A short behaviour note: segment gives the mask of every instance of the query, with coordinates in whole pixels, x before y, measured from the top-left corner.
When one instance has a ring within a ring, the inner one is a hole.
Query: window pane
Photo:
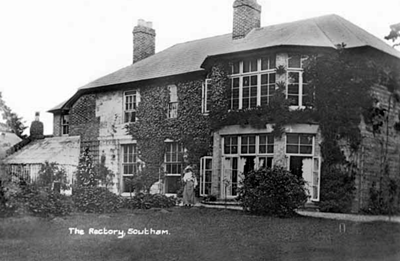
[[[299,106],[299,96],[297,95],[288,95],[288,98],[290,106]]]
[[[262,58],[261,59],[261,70],[265,70],[269,69],[269,59],[268,57],[264,57]]]
[[[243,73],[249,72],[250,70],[250,61],[246,60],[244,61],[243,62]]]
[[[289,83],[299,83],[299,73],[295,72],[289,72]]]
[[[249,152],[247,153],[255,153],[255,145],[251,145],[250,147],[249,145]]]
[[[301,68],[301,62],[300,55],[291,55],[290,57],[289,55],[288,67],[291,68]]]
[[[250,99],[250,108],[255,108],[257,105],[257,97],[254,97]]]
[[[274,153],[274,146],[272,145],[268,145],[267,148],[267,153]]]
[[[259,148],[259,153],[263,154],[267,153],[266,149],[266,145],[260,145]]]
[[[251,85],[257,85],[257,76],[251,76]]]
[[[261,84],[263,85],[268,83],[268,74],[262,74],[261,77]]]
[[[296,145],[297,146],[291,145],[287,145],[287,153],[298,153],[298,146]]]
[[[300,144],[305,145],[309,144],[310,145],[312,144],[313,136],[311,135],[300,135]]]
[[[257,59],[252,59],[250,63],[251,63],[251,70],[252,72],[257,71]]]
[[[299,143],[299,139],[297,134],[287,134],[287,144],[297,144]]]
[[[239,78],[233,78],[232,81],[232,85],[233,87],[237,87],[238,89],[239,85]]]
[[[276,66],[276,57],[277,56],[274,55],[270,56],[270,61],[269,59],[270,65],[270,69],[274,69]]]
[[[276,74],[274,73],[270,74],[269,75],[269,83],[271,84],[275,84],[276,80]]]
[[[242,144],[241,149],[241,153],[244,154],[248,153],[247,148],[247,146],[243,146]]]
[[[300,153],[305,154],[312,154],[312,146],[300,146]]]
[[[239,67],[240,63],[238,62],[234,62],[232,66],[232,74],[238,74],[239,72]]]
[[[250,78],[248,77],[243,77],[243,86],[246,87],[244,86],[249,86],[250,84]]]

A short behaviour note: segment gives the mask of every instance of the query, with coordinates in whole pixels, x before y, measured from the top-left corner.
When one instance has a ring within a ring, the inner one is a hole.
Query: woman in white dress
[[[184,182],[183,201],[184,206],[189,206],[189,207],[195,204],[195,196],[194,189],[197,185],[197,179],[193,172],[192,168],[189,166],[187,166],[184,171],[183,182]]]

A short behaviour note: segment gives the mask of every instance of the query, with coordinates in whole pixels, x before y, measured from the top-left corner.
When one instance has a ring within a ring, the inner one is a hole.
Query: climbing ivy
[[[201,109],[202,85],[204,81],[196,80],[188,80],[184,82],[174,83],[177,87],[178,93],[178,113],[177,118],[167,118],[167,112],[169,97],[168,85],[151,86],[141,89],[141,100],[137,112],[138,121],[127,126],[128,133],[132,135],[134,139],[137,139],[137,144],[140,155],[140,159],[146,163],[143,172],[146,181],[145,186],[148,189],[155,182],[159,179],[159,170],[164,162],[165,144],[165,140],[168,139],[181,143],[188,152],[185,154],[184,165],[190,164],[196,167],[200,157],[210,154],[211,128],[206,116],[202,114]]]
[[[362,139],[360,125],[362,121],[371,126],[373,132],[379,133],[381,126],[381,111],[377,111],[374,107],[376,100],[371,91],[372,86],[384,83],[392,93],[399,87],[393,72],[399,69],[398,64],[391,63],[383,58],[370,56],[347,49],[341,43],[335,51],[321,55],[309,54],[309,58],[305,61],[304,75],[310,88],[314,92],[312,101],[305,108],[291,111],[284,93],[286,83],[277,83],[278,89],[268,105],[252,109],[238,110],[229,110],[229,100],[231,93],[229,74],[230,70],[229,61],[222,60],[211,65],[208,76],[210,80],[210,111],[207,117],[201,113],[202,86],[203,80],[187,80],[176,84],[178,92],[178,117],[174,119],[167,119],[167,113],[169,94],[167,85],[154,85],[141,89],[142,98],[138,110],[139,121],[128,126],[128,131],[137,141],[141,159],[146,163],[146,169],[153,169],[152,181],[158,181],[158,170],[164,161],[165,139],[181,142],[187,150],[186,163],[196,165],[201,157],[211,153],[211,134],[227,125],[251,126],[263,130],[267,124],[272,124],[275,137],[280,137],[284,132],[283,127],[288,124],[301,123],[319,124],[323,139],[320,145],[323,159],[321,189],[321,198],[326,210],[334,209],[337,213],[342,205],[348,207],[354,187],[354,176],[352,166],[343,154],[339,141],[345,141],[353,152],[357,152]],[[339,179],[335,183],[323,179]],[[345,193],[338,188],[347,188]],[[334,175],[338,173],[342,174],[339,178]],[[331,205],[332,201],[337,201]]]

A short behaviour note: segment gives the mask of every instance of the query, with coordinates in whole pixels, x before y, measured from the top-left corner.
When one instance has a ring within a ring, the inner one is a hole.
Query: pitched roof
[[[47,111],[50,112],[54,112],[62,109],[64,106],[68,101],[67,99],[66,101],[64,101],[56,106],[49,110]]]
[[[18,137],[15,133],[9,132],[6,130],[1,130],[0,133],[0,160],[4,158],[6,155],[6,151],[13,146],[21,141],[22,139]],[[0,125],[1,127],[1,122]]]
[[[345,43],[348,48],[369,46],[379,50],[395,57],[400,58],[400,52],[391,47],[381,40],[357,26],[337,15],[327,15],[324,16],[287,23],[269,26],[253,30],[245,38],[238,40],[232,40],[231,34],[227,34],[209,38],[178,44],[145,59],[96,80],[80,88],[80,90],[156,78],[187,73],[202,70],[201,65],[205,59],[209,56],[246,51],[263,48],[282,46],[298,46],[321,47],[335,48],[337,44]]]
[[[22,148],[22,149],[4,159],[4,164],[38,164],[46,162],[56,162],[59,164],[69,165],[73,165],[77,166],[79,161],[80,145],[80,136],[73,136],[71,137],[59,137],[47,138],[35,141]]]

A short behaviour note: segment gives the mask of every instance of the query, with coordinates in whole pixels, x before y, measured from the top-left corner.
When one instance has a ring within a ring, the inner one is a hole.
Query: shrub
[[[65,169],[59,167],[57,163],[54,162],[50,163],[46,161],[45,163],[41,165],[41,168],[38,173],[38,179],[36,183],[39,186],[45,188],[52,188],[53,184],[55,183],[59,183],[60,185],[60,189],[65,190],[69,189],[68,181],[67,179],[67,175]]]
[[[303,179],[292,174],[288,171],[280,167],[276,167],[273,169],[262,169],[255,171],[251,171],[245,175],[242,186],[239,190],[239,199],[244,209],[245,210],[253,214],[262,215],[269,215],[283,217],[288,217],[296,215],[295,209],[305,204],[307,196],[304,186],[305,183]]]
[[[353,193],[355,189],[355,176],[347,174],[349,173],[336,168],[330,168],[328,171],[328,168],[323,168],[321,179],[321,197],[319,207],[322,212],[347,213],[351,211],[353,197]]]
[[[110,213],[117,212],[122,205],[122,198],[119,196],[111,192],[107,188],[93,187],[79,187],[73,189],[73,193],[72,198],[74,202],[76,208],[80,211],[90,213]]]
[[[374,181],[369,190],[369,200],[367,206],[361,210],[364,213],[374,215],[390,215],[399,213],[399,193],[400,195],[399,188],[399,182],[393,179],[388,179],[388,181],[380,181],[381,186],[379,188]]]
[[[151,195],[151,194],[138,193],[138,194],[131,198],[127,198],[125,201],[125,207],[131,209],[139,209],[160,208],[167,208],[172,207],[176,205],[176,199],[173,197],[168,197],[164,195],[158,194]]]
[[[72,210],[72,202],[70,197],[61,194],[57,192],[52,191],[48,189],[39,189],[33,186],[28,186],[21,192],[18,198],[27,207],[29,211],[36,215],[46,217],[51,215],[58,216],[65,216],[69,214]]]

